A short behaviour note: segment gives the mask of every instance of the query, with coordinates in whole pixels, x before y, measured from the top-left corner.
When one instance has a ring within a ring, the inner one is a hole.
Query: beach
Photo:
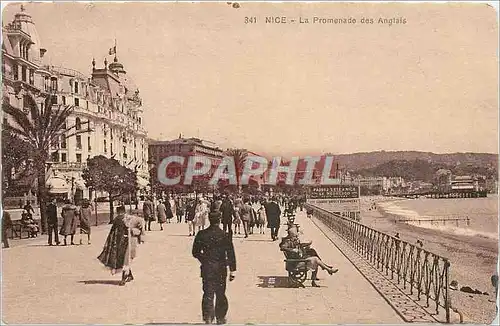
[[[380,231],[393,235],[399,233],[400,238],[410,243],[414,243],[418,240],[422,241],[425,249],[448,258],[451,264],[450,279],[458,281],[459,287],[466,286],[489,293],[486,295],[479,295],[451,290],[452,305],[464,314],[465,322],[490,324],[496,316],[496,305],[494,301],[494,289],[491,284],[491,277],[497,270],[498,244],[498,215],[497,196],[487,199],[401,199],[382,197],[361,197],[361,209],[362,223]],[[398,219],[427,219],[440,216],[451,217],[468,216],[470,220],[470,225],[460,222],[458,226],[454,223],[440,223],[424,223],[420,226],[412,225],[405,223],[394,223]],[[370,209],[375,202],[376,209]]]

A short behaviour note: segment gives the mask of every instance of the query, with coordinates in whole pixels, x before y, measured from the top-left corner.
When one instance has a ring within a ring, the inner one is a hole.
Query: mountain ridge
[[[449,153],[443,153],[439,154],[431,152],[415,151],[374,151],[370,152],[363,152],[347,154],[331,154],[334,158],[334,162],[338,163],[341,168],[351,171],[373,168],[381,164],[391,161],[407,161],[422,160],[434,163],[450,165],[452,166],[466,164],[464,165],[487,166],[497,168],[498,164],[498,154],[490,153],[459,152]]]

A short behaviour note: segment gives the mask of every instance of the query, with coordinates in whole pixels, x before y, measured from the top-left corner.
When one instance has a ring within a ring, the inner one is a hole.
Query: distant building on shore
[[[482,176],[471,176],[465,175],[467,176],[454,176],[451,181],[451,191],[482,191],[486,190],[486,178]]]
[[[193,137],[185,138],[180,135],[179,138],[172,140],[151,140],[148,145],[149,159],[155,166],[157,168],[163,159],[170,156],[180,156],[185,158],[182,165],[173,163],[168,165],[166,172],[167,177],[174,177],[181,176],[181,184],[184,179],[189,157],[196,156],[201,156],[209,158],[211,162],[211,166],[210,175],[216,170],[224,155],[224,151],[212,142]],[[179,191],[194,190],[194,185],[191,190],[181,185],[174,187],[170,187],[170,189],[159,184],[157,184],[158,189],[161,189],[173,191]],[[152,180],[156,180],[154,175]]]

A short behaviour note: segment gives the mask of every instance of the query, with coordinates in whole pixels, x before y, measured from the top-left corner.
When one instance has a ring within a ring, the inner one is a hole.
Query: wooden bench
[[[288,273],[288,278],[291,284],[297,287],[305,287],[303,283],[304,283],[307,278],[307,273],[308,269],[307,268],[306,259],[300,258],[291,258],[290,253],[286,251],[282,251],[285,257],[284,263],[285,261],[285,268]]]
[[[18,239],[23,239],[23,235],[25,234],[27,239],[28,238],[30,237],[30,231],[28,227],[23,226],[23,225],[20,220],[14,220],[13,222],[12,220],[11,237],[9,238],[13,239],[17,238]],[[35,219],[35,221],[39,226],[39,221]]]

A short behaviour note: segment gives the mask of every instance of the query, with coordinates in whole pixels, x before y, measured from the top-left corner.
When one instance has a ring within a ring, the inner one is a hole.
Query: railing
[[[375,268],[389,277],[405,290],[409,290],[410,295],[416,295],[417,301],[424,300],[426,308],[435,309],[435,315],[439,314],[439,309],[444,309],[447,323],[450,323],[450,314],[451,302],[448,290],[450,264],[448,259],[423,249],[420,247],[371,228],[358,222],[309,204],[306,204],[308,208],[313,210],[313,216],[319,219],[342,238],[357,252],[368,261]]]

